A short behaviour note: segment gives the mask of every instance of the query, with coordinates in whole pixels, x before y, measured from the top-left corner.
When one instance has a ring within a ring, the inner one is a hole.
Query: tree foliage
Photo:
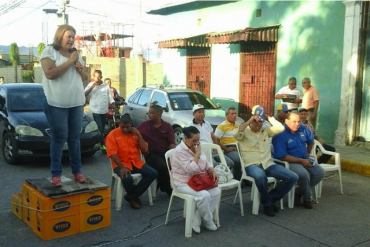
[[[38,50],[38,54],[40,57],[42,53],[45,48],[45,44],[43,43],[39,43],[37,50]]]
[[[9,56],[10,58],[11,64],[14,66],[16,66],[20,64],[20,62],[19,49],[16,43],[12,43],[10,46]]]

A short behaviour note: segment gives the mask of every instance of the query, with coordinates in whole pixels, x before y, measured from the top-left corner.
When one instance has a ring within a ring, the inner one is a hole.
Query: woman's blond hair
[[[72,26],[68,25],[64,24],[66,25],[60,25],[56,31],[55,35],[54,36],[53,44],[52,45],[55,50],[59,50],[61,47],[61,43],[63,36],[66,31],[70,31],[74,32],[75,35],[76,33],[76,31]]]

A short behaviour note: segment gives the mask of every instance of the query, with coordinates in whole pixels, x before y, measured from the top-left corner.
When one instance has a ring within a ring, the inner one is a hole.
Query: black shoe
[[[264,214],[270,217],[274,217],[275,215],[274,209],[273,208],[270,204],[269,206],[265,206],[263,207],[264,209]]]
[[[139,197],[135,197],[137,198],[134,198],[138,205],[139,204],[141,207],[142,203],[142,202],[140,198]]]
[[[272,207],[274,212],[277,213],[280,211],[280,207],[276,206],[278,205],[273,204],[271,205]]]
[[[304,208],[308,209],[312,209],[313,207],[312,201],[311,200],[309,201],[304,200],[302,205],[303,205]]]
[[[129,198],[127,195],[127,193],[124,197],[124,198],[130,205],[133,209],[140,209],[141,207],[137,202],[135,198]]]

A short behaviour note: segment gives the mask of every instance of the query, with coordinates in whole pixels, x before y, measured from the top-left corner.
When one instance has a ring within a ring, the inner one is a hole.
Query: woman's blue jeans
[[[68,147],[70,164],[72,169],[72,173],[76,174],[81,172],[81,161],[80,138],[80,134],[82,125],[83,111],[83,106],[79,106],[70,108],[63,108],[51,106],[45,103],[44,110],[51,131],[50,154],[51,161],[50,168],[52,176],[61,176],[62,172],[62,163],[63,147],[67,141]]]
[[[261,165],[252,165],[245,167],[247,175],[254,178],[256,186],[261,195],[261,204],[264,206],[268,206],[273,204],[278,201],[286,195],[296,183],[298,179],[298,175],[282,166],[281,165],[273,164],[264,170]],[[269,192],[268,189],[267,177],[273,177],[281,181],[277,184],[278,185]]]

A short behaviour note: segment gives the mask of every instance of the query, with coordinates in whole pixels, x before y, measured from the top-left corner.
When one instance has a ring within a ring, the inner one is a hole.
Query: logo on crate
[[[62,201],[55,203],[53,206],[53,210],[59,212],[65,211],[65,210],[69,209],[71,205],[70,202],[66,201]]]
[[[99,195],[94,196],[90,197],[87,201],[87,204],[90,206],[96,206],[103,202],[103,197]]]
[[[58,232],[58,233],[66,231],[71,227],[71,224],[68,222],[66,221],[62,221],[64,222],[60,222],[54,225],[53,230],[54,232]]]
[[[91,216],[87,219],[87,223],[91,225],[95,225],[100,223],[101,221],[102,223],[103,217],[103,216],[99,214],[96,214]]]

